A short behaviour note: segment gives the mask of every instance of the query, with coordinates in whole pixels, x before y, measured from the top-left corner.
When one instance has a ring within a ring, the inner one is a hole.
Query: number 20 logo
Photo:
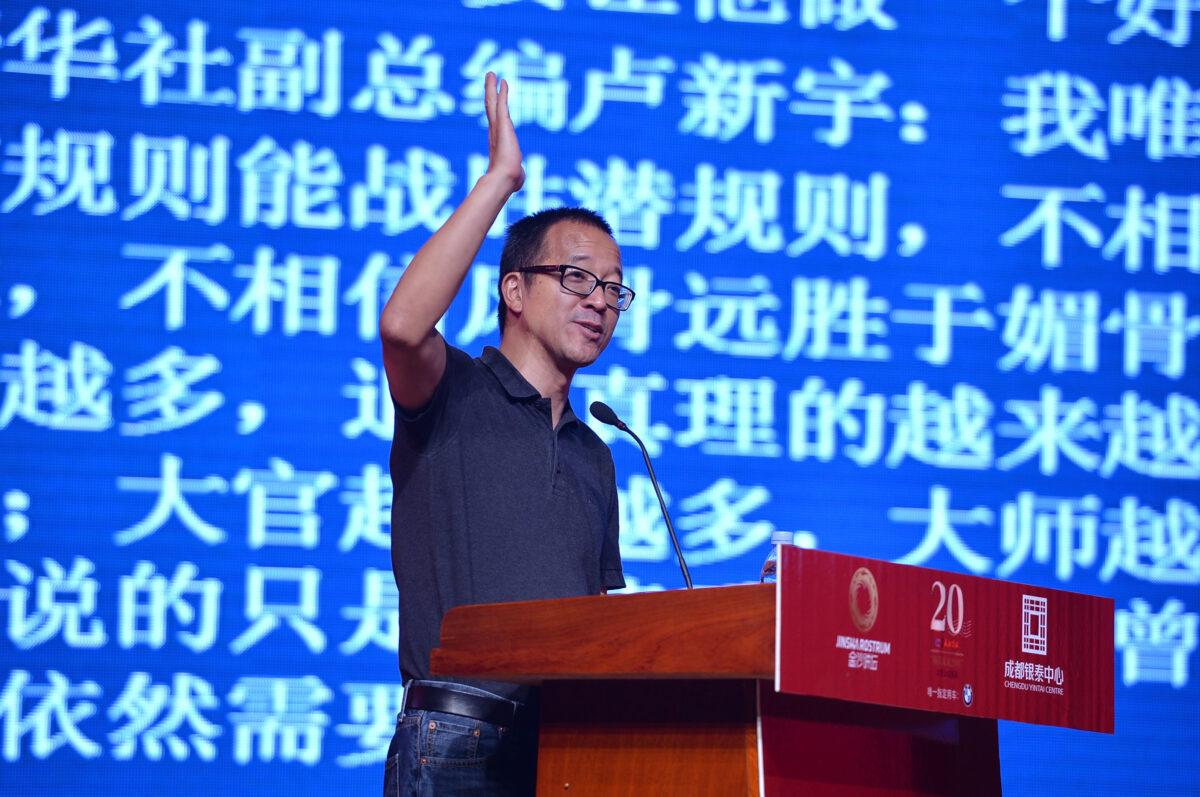
[[[948,588],[941,580],[933,582],[930,589],[938,594],[937,604],[931,618],[930,625],[930,630],[940,632],[948,630],[952,635],[957,635],[961,632],[965,611],[963,591],[958,584],[950,584]]]

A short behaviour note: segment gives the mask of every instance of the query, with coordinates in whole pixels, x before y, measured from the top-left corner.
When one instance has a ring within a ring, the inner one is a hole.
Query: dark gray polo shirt
[[[624,586],[618,543],[618,509],[614,467],[610,449],[566,405],[557,428],[551,427],[551,406],[498,350],[488,346],[478,359],[448,345],[445,373],[428,405],[416,414],[397,409],[390,464],[394,492],[392,514],[392,565],[400,597],[400,663],[403,680],[429,678],[430,650],[438,645],[442,618],[447,610],[458,605],[587,595]],[[506,695],[519,696],[522,690],[510,684],[466,681]]]

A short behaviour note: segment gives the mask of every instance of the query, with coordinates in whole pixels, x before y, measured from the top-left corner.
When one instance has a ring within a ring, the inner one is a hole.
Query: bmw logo
[[[964,685],[962,692],[963,699],[965,706],[970,706],[973,701],[973,687],[969,683]]]

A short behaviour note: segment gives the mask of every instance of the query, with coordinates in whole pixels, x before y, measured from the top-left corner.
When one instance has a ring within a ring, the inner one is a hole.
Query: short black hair
[[[615,234],[607,221],[598,213],[582,207],[560,207],[541,210],[518,221],[509,226],[501,255],[497,288],[498,292],[506,274],[527,267],[536,265],[542,249],[546,233],[557,223],[567,221],[580,223],[601,230],[611,238],[615,238]],[[503,294],[499,294],[498,325],[501,336],[505,328],[507,309]]]

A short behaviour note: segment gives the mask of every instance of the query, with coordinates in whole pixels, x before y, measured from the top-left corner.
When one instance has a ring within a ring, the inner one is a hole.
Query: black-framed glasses
[[[559,274],[562,287],[570,292],[580,296],[589,296],[597,287],[601,287],[607,305],[618,311],[627,311],[635,296],[635,292],[621,283],[601,280],[593,273],[577,266],[566,264],[559,265],[542,265],[525,267],[516,270],[525,273]]]

